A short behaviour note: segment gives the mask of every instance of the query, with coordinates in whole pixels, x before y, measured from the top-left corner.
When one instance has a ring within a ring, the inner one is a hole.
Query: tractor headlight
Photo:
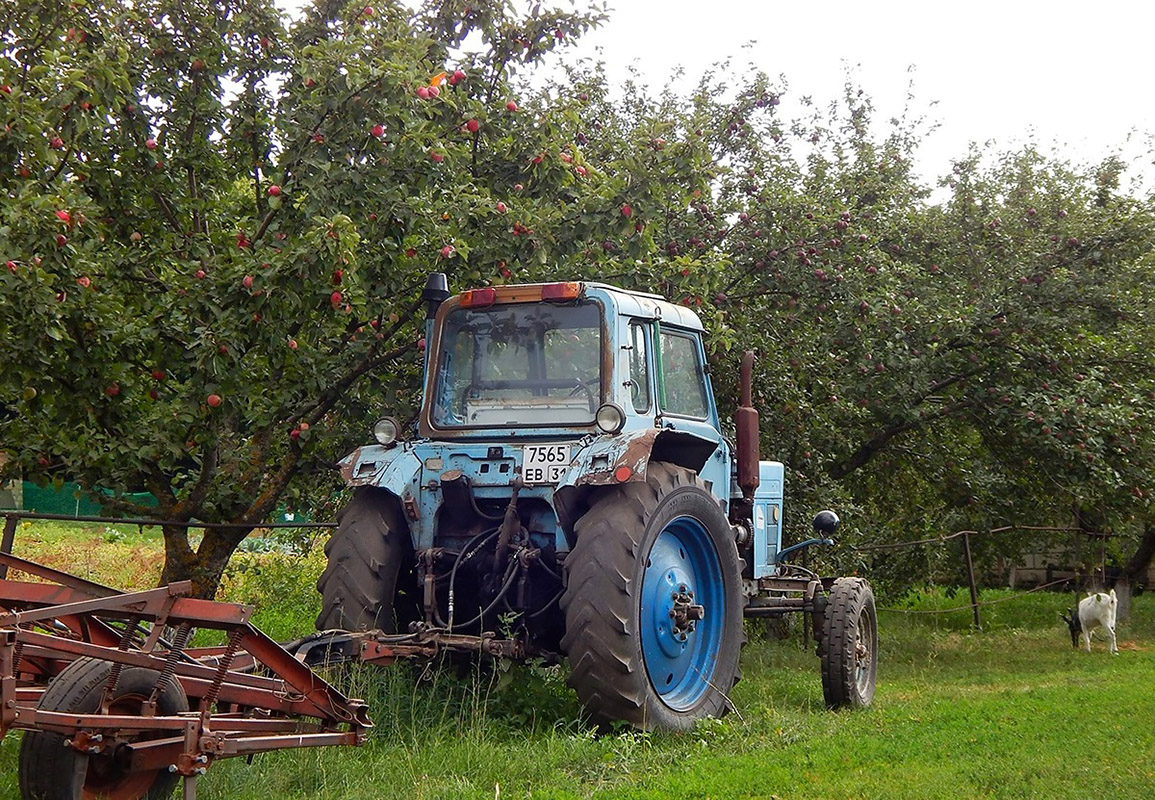
[[[396,443],[400,435],[400,425],[396,420],[390,417],[384,417],[376,422],[373,427],[373,435],[376,441],[380,444],[387,447]]]
[[[605,403],[598,408],[595,415],[595,421],[599,429],[605,433],[610,434],[616,433],[621,430],[625,423],[625,412],[617,405],[613,403]]]

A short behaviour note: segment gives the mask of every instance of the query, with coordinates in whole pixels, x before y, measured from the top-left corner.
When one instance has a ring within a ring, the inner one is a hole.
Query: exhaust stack
[[[759,484],[759,413],[752,405],[752,388],[754,356],[754,351],[746,351],[742,358],[740,373],[740,401],[736,412],[737,450],[737,468],[738,484],[746,501],[752,501],[754,493]]]

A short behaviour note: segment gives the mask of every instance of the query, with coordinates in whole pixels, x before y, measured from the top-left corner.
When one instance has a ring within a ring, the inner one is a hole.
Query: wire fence
[[[849,548],[859,553],[890,551],[929,545],[945,545],[961,538],[971,600],[969,604],[946,609],[912,609],[880,608],[879,611],[916,615],[938,615],[955,613],[968,610],[972,610],[974,627],[981,629],[980,607],[1015,601],[1035,592],[1065,584],[1078,579],[1079,574],[1050,581],[1013,596],[983,601],[979,600],[974,566],[970,546],[971,537],[1005,533],[1013,531],[1027,531],[1043,533],[1070,533],[1097,540],[1105,544],[1106,540],[1118,536],[1114,533],[1090,531],[1074,526],[1035,526],[1009,525],[985,530],[963,530],[937,537],[911,541],[882,543],[869,545],[853,546]]]

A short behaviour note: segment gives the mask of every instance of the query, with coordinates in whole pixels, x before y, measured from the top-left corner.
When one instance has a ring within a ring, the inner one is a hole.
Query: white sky
[[[913,79],[912,113],[938,125],[919,149],[919,170],[930,185],[974,142],[995,153],[1029,142],[1078,164],[1093,164],[1114,153],[1141,160],[1146,188],[1155,187],[1155,171],[1149,138],[1155,131],[1155,57],[1155,4],[1142,0],[958,0],[954,2],[923,0],[610,0],[610,21],[566,50],[567,55],[604,59],[611,82],[622,82],[633,67],[654,90],[663,86],[676,67],[684,66],[689,86],[713,64],[729,56],[737,68],[753,63],[773,78],[784,76],[789,91],[778,111],[788,120],[803,112],[793,99],[808,95],[823,107],[840,95],[848,68],[855,82],[873,98],[878,121],[903,114]],[[585,7],[583,0],[540,0],[545,5]],[[298,8],[311,0],[277,0],[282,8]],[[535,0],[514,0],[522,7]],[[421,0],[403,0],[415,7]]]
[[[859,86],[872,96],[880,120],[903,113],[910,79],[914,79],[914,112],[940,124],[921,149],[921,171],[928,177],[948,172],[951,159],[965,153],[968,143],[994,141],[994,149],[1006,149],[1031,140],[1047,152],[1055,147],[1071,161],[1094,163],[1116,151],[1144,153],[1147,133],[1155,133],[1155,94],[1151,86],[1155,65],[1155,5],[1135,0],[1025,2],[1021,0],[965,0],[953,3],[904,0],[757,2],[753,0],[610,0],[610,22],[578,44],[577,51],[594,56],[597,47],[611,77],[624,76],[632,62],[654,87],[662,85],[675,67],[682,64],[691,78],[729,55],[737,67],[752,62],[772,77],[784,75],[790,88],[781,110],[787,118],[800,111],[788,98],[809,95],[824,104],[840,94],[848,66]]]

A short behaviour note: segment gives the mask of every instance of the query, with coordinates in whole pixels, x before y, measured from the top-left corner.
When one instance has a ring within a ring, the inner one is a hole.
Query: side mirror
[[[831,537],[840,525],[840,520],[838,516],[834,511],[828,510],[822,510],[814,518],[813,523],[813,527],[816,533],[824,534]]]

